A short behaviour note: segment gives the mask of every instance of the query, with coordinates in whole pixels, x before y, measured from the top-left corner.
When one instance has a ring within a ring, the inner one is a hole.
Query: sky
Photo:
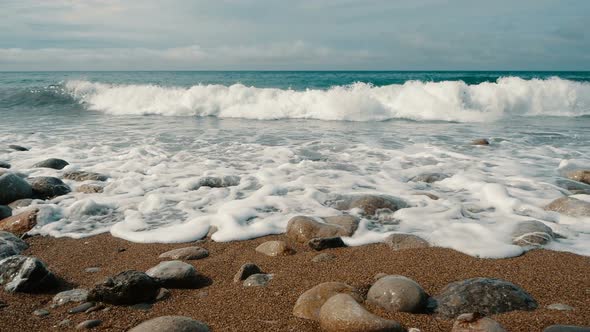
[[[590,70],[590,1],[586,0],[343,0],[166,0],[0,0],[0,70],[312,70]]]

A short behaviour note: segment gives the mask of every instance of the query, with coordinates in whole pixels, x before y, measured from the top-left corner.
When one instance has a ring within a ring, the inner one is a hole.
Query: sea
[[[512,244],[512,233],[519,221],[538,220],[551,228],[558,236],[544,248],[590,256],[590,217],[571,217],[543,209],[550,201],[568,195],[590,202],[590,186],[568,180],[565,175],[574,169],[590,169],[590,72],[407,72],[205,71],[201,72],[0,72],[0,160],[12,164],[11,171],[28,176],[61,176],[65,171],[82,170],[108,174],[103,193],[86,194],[77,192],[33,204],[40,208],[38,224],[30,233],[48,236],[80,238],[105,233],[134,242],[151,243],[189,242],[203,238],[214,225],[213,241],[236,241],[285,232],[289,219],[299,215],[322,217],[343,214],[331,202],[346,197],[369,194],[388,196],[405,201],[407,208],[369,218],[352,209],[361,219],[357,232],[343,241],[351,246],[381,242],[392,233],[411,233],[425,238],[434,246],[451,248],[473,256],[488,258],[514,257],[530,249]],[[46,158],[62,158],[71,164],[62,170],[31,167]],[[473,139],[489,139],[488,146],[471,145]],[[7,147],[14,143],[31,150],[17,152]],[[424,175],[432,175],[437,181],[424,183]],[[202,185],[211,181],[224,184],[219,187]],[[81,183],[65,180],[74,189]]]

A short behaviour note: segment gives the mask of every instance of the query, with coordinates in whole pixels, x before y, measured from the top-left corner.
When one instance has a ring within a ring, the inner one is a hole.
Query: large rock
[[[5,231],[13,233],[19,236],[24,234],[33,228],[37,223],[37,215],[39,211],[37,208],[32,208],[19,214],[0,220],[0,231]]]
[[[346,197],[334,202],[333,206],[339,210],[343,210],[360,209],[361,213],[367,216],[374,216],[379,210],[388,210],[394,212],[400,209],[409,206],[404,201],[398,198],[380,195],[361,195],[359,196],[354,196]]]
[[[558,212],[569,216],[576,217],[585,217],[590,216],[590,202],[588,202],[571,197],[563,197],[555,200],[545,207],[545,210]]]
[[[201,187],[220,188],[226,187],[235,186],[239,185],[240,181],[240,177],[236,176],[225,176],[223,177],[204,177],[199,179],[198,183],[191,188],[191,190],[196,190]]]
[[[390,275],[378,279],[369,290],[367,296],[367,302],[378,306],[388,311],[395,312],[419,312],[425,307],[428,296],[419,284],[412,280],[406,277],[397,275]]]
[[[108,178],[108,176],[99,173],[83,171],[70,171],[63,174],[63,178],[66,179],[76,181],[106,181]]]
[[[409,180],[416,182],[419,182],[432,183],[440,181],[449,177],[448,175],[441,173],[425,173],[413,177]]]
[[[430,245],[427,241],[418,236],[410,234],[399,233],[395,233],[388,236],[383,242],[388,245],[391,249],[396,250],[410,249],[425,248],[429,247]]]
[[[56,307],[64,305],[73,302],[85,302],[88,297],[88,290],[79,288],[61,292],[55,295],[52,300],[52,305]]]
[[[519,287],[505,280],[489,278],[474,278],[452,283],[446,286],[439,295],[435,297],[437,305],[436,312],[445,317],[452,318],[464,313],[470,313],[477,312],[485,315],[489,315],[517,310],[533,310],[537,308],[538,304],[530,295]]]
[[[0,220],[1,220],[8,217],[12,216],[12,208],[8,207],[10,206],[0,205]]]
[[[282,241],[268,241],[259,245],[255,250],[260,253],[264,254],[268,256],[285,256],[294,254],[295,252],[286,242]]]
[[[457,318],[453,325],[451,332],[506,332],[506,330],[497,322],[491,319],[480,315],[476,313],[470,313],[466,314],[463,314],[458,317]]]
[[[163,253],[158,257],[160,258],[176,260],[196,260],[208,257],[209,253],[207,249],[195,246],[191,247],[188,247],[176,249]]]
[[[28,244],[21,239],[17,237],[10,232],[0,231],[0,260],[13,255],[19,255],[23,251],[28,248]]]
[[[33,195],[37,198],[42,199],[49,199],[67,194],[71,192],[71,188],[58,178],[52,177],[36,177],[34,178],[28,179],[33,191]]]
[[[290,219],[287,226],[287,230],[286,234],[289,239],[301,243],[305,243],[314,238],[320,238],[342,236],[351,236],[358,227],[359,220],[356,217],[348,215],[329,217],[323,219],[324,222],[320,222],[312,218],[303,216],[297,216]]]
[[[9,169],[11,168],[11,165],[9,163],[2,161],[0,161],[0,168]]]
[[[380,332],[384,331],[401,332],[405,329],[398,323],[394,321],[384,319],[369,312],[360,305],[354,298],[347,294],[337,294],[328,299],[325,304],[321,307],[319,315],[320,326],[324,331],[352,332]]]
[[[210,330],[206,324],[188,317],[180,316],[162,316],[145,321],[127,332],[201,332],[209,332]]]
[[[328,299],[335,295],[342,293],[350,295],[357,301],[362,301],[362,298],[356,289],[346,284],[339,282],[327,282],[318,285],[306,291],[301,295],[299,296],[293,309],[293,315],[297,317],[316,321],[319,320],[319,313],[321,308]]]
[[[539,221],[533,220],[529,220],[518,223],[512,233],[513,243],[520,246],[538,246],[546,244],[554,238],[554,234],[551,228]]]
[[[88,297],[89,301],[101,302],[119,305],[128,305],[140,303],[151,302],[157,296],[160,287],[159,283],[143,272],[130,270],[120,273],[113,277],[109,278],[102,283],[97,285],[89,292]]]
[[[246,263],[242,265],[238,271],[234,276],[234,282],[239,282],[244,280],[248,278],[249,276],[262,273],[262,271],[256,264],[252,263]]]
[[[13,255],[0,261],[0,285],[4,285],[4,289],[8,292],[41,292],[49,290],[57,286],[58,282],[57,278],[50,272],[42,261],[34,257],[30,257],[18,255]]]
[[[18,145],[10,144],[12,145],[8,145],[8,148],[18,151],[29,151],[29,149]]]
[[[29,183],[20,177],[13,173],[7,173],[0,176],[0,205],[5,205],[13,202],[20,199],[26,198],[30,198],[34,195],[31,187]]]
[[[32,166],[34,168],[50,168],[58,170],[60,170],[69,165],[69,163],[62,159],[50,158],[37,163]]]
[[[199,275],[193,265],[181,261],[175,260],[173,261],[165,261],[146,271],[146,274],[158,281],[165,287],[172,288],[198,288],[200,280]]]
[[[570,179],[576,181],[588,184],[590,184],[590,170],[578,170],[570,172],[565,176]]]

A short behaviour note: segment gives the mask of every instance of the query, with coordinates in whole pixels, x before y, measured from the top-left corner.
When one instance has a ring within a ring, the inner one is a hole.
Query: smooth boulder
[[[268,241],[259,245],[255,250],[260,253],[270,256],[274,257],[279,256],[285,256],[294,254],[295,252],[286,242],[282,241]]]
[[[0,161],[0,168],[9,169],[11,168],[11,165],[9,163],[2,161]]]
[[[40,260],[34,257],[30,257],[18,255],[14,255],[0,260],[0,285],[4,285],[4,289],[8,292],[23,292],[30,293],[47,291],[57,286],[58,281],[54,274],[48,270],[45,264]]]
[[[374,216],[378,211],[387,210],[394,212],[400,209],[408,206],[406,202],[398,198],[382,195],[361,195],[355,196],[345,197],[333,203],[333,206],[339,210],[346,210],[359,209],[362,214],[368,216]]]
[[[202,187],[221,188],[239,185],[240,181],[240,177],[236,176],[225,176],[223,177],[204,177],[199,179],[198,183],[190,188],[192,190],[197,190]]]
[[[334,248],[345,247],[346,245],[343,241],[341,237],[329,237],[327,238],[314,238],[309,241],[308,244],[309,247],[317,251],[320,251],[325,249]]]
[[[37,208],[31,208],[19,214],[0,220],[0,231],[5,231],[13,233],[19,236],[24,234],[31,230],[37,223],[37,215],[39,211]]]
[[[555,200],[546,206],[545,205],[545,210],[550,211],[558,212],[562,214],[574,217],[586,217],[590,216],[590,202],[585,201],[581,200],[571,197],[563,197]]]
[[[70,171],[64,173],[63,176],[64,179],[75,181],[106,181],[108,178],[108,176],[99,173],[83,171]]]
[[[52,305],[58,307],[56,306],[61,306],[73,302],[84,302],[87,300],[89,292],[85,289],[77,288],[79,289],[74,289],[61,292],[55,295],[52,300]]]
[[[297,216],[290,219],[287,226],[286,236],[292,240],[301,243],[305,243],[314,238],[320,238],[342,236],[350,236],[357,230],[359,221],[356,217],[348,215],[344,215],[342,216],[337,216],[324,218],[322,222],[310,217],[302,216]]]
[[[367,296],[367,302],[373,304],[391,312],[419,312],[425,307],[428,296],[420,285],[414,281],[406,277],[397,275],[390,275],[379,278],[372,286],[369,290]]]
[[[204,323],[185,316],[163,316],[155,318],[143,322],[127,332],[199,332],[209,332],[210,330],[208,326]]]
[[[576,181],[588,184],[590,184],[590,170],[578,170],[570,172],[565,176],[570,179]]]
[[[191,247],[188,247],[175,249],[161,254],[159,257],[160,258],[175,260],[196,260],[208,257],[209,253],[207,249],[195,246]]]
[[[551,228],[539,221],[533,220],[529,220],[518,223],[512,233],[513,240],[513,244],[521,246],[540,246],[545,244],[549,242],[554,238],[554,234]]]
[[[160,287],[159,283],[143,272],[130,270],[118,274],[113,277],[108,278],[102,283],[95,286],[88,294],[88,301],[103,302],[118,305],[130,305],[140,303],[150,302],[155,299],[159,291]]]
[[[12,144],[7,146],[9,147],[8,148],[12,149],[16,151],[29,151],[29,149],[18,145]]]
[[[425,248],[430,247],[429,242],[418,236],[410,234],[400,233],[395,233],[388,236],[384,241],[384,243],[394,250],[414,249],[421,248]]]
[[[32,188],[33,196],[40,199],[50,199],[59,196],[65,195],[71,192],[71,188],[58,178],[52,177],[37,177],[29,179],[29,182]]]
[[[18,255],[28,248],[28,244],[10,232],[0,231],[0,260],[11,256]]]
[[[319,313],[321,308],[328,299],[335,295],[342,293],[350,295],[357,301],[362,301],[363,299],[356,289],[346,284],[339,282],[325,282],[317,285],[301,294],[297,300],[293,309],[293,315],[297,317],[316,321],[319,320]]]
[[[194,267],[190,264],[177,260],[172,261],[166,261],[162,262],[148,270],[146,274],[159,282],[162,286],[170,288],[197,288],[199,285],[199,275]]]
[[[463,315],[458,316],[453,325],[451,332],[507,332],[499,323],[494,320],[490,318],[481,316],[480,314],[474,313],[461,314]]]
[[[44,160],[33,165],[32,168],[49,168],[53,169],[60,170],[70,164],[66,161],[61,159],[54,158],[50,158],[45,160]]]
[[[25,180],[13,173],[7,173],[0,176],[0,205],[6,205],[20,199],[29,198],[33,197],[33,191],[30,184]]]

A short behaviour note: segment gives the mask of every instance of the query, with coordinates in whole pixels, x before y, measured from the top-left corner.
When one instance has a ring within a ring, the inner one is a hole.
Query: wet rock
[[[312,258],[312,262],[318,263],[321,262],[325,262],[330,261],[336,258],[336,256],[332,254],[328,253],[321,253]]]
[[[9,163],[2,161],[0,161],[0,168],[9,169],[11,168],[11,165]]]
[[[464,313],[470,313],[477,312],[485,315],[489,315],[517,310],[533,310],[537,308],[537,302],[527,293],[519,287],[505,280],[489,278],[473,278],[452,283],[446,286],[439,295],[435,297],[437,305],[436,312],[445,317],[452,318]]]
[[[176,260],[196,260],[208,257],[209,253],[208,250],[200,247],[195,246],[193,247],[188,247],[176,249],[163,253],[158,257],[161,258]]]
[[[415,182],[419,182],[432,183],[440,181],[449,177],[448,175],[440,173],[424,173],[411,178],[410,180]]]
[[[0,220],[1,220],[8,217],[12,216],[12,210],[9,206],[1,205],[0,206]]]
[[[71,314],[75,314],[85,312],[96,305],[95,304],[94,302],[86,302],[68,310],[68,313]]]
[[[69,165],[69,163],[61,159],[51,158],[37,163],[32,166],[32,168],[50,168],[58,170],[60,170]]]
[[[412,280],[406,277],[397,275],[390,275],[378,279],[369,290],[367,297],[367,302],[378,306],[390,312],[419,312],[426,306],[427,295],[419,284]]]
[[[328,299],[325,304],[321,307],[319,315],[320,326],[324,331],[353,332],[390,331],[394,332],[398,331],[400,332],[404,331],[403,327],[398,323],[394,321],[384,319],[369,312],[360,305],[354,298],[347,294],[337,294]]]
[[[78,289],[74,289],[66,291],[61,292],[55,295],[52,300],[52,305],[58,307],[56,306],[61,306],[73,302],[85,302],[88,297],[88,290],[79,288]]]
[[[317,251],[320,251],[325,249],[332,248],[345,247],[346,245],[343,241],[341,237],[330,237],[328,238],[316,238],[312,239],[308,242],[308,246]]]
[[[165,288],[160,288],[160,289],[155,299],[155,301],[162,301],[170,297],[171,295],[171,291]]]
[[[308,319],[318,321],[319,319],[319,313],[321,308],[328,299],[340,293],[348,294],[358,301],[362,301],[362,298],[355,288],[343,283],[337,282],[327,282],[318,285],[306,291],[301,295],[299,296],[293,309],[293,315],[300,318]]]
[[[235,275],[233,280],[235,281],[233,282],[239,282],[244,280],[248,278],[249,276],[262,273],[262,271],[256,264],[252,263],[247,263],[243,264]]]
[[[482,316],[476,313],[469,313],[458,316],[453,325],[451,332],[506,332],[506,330],[497,322],[492,319]]]
[[[70,171],[63,174],[63,178],[66,179],[76,181],[106,181],[108,178],[108,176],[101,174],[92,172],[82,171]]]
[[[191,188],[191,190],[196,190],[201,187],[220,188],[226,187],[235,186],[239,185],[240,181],[240,177],[236,176],[225,176],[223,177],[204,177],[199,179],[198,183]]]
[[[574,308],[568,305],[560,303],[554,303],[549,305],[545,308],[552,310],[563,311],[570,311],[574,310]]]
[[[10,232],[0,231],[0,260],[13,255],[19,255],[23,251],[28,248],[28,244]]]
[[[361,195],[357,196],[346,197],[333,203],[334,207],[339,210],[343,210],[360,209],[361,213],[367,216],[374,216],[378,211],[387,210],[394,212],[409,205],[399,198],[379,195]]]
[[[288,221],[286,236],[292,240],[301,243],[305,243],[314,238],[342,236],[351,236],[358,227],[358,220],[356,217],[348,215],[323,218],[323,223],[310,217],[300,216],[293,217]]]
[[[545,207],[545,210],[558,212],[570,216],[575,217],[579,217],[590,216],[590,202],[588,202],[571,197],[563,197],[555,200]]]
[[[160,263],[146,272],[147,275],[159,281],[162,286],[172,288],[197,288],[199,285],[199,275],[194,267],[194,266],[181,261],[176,260],[174,261],[165,261]]]
[[[76,192],[78,192],[88,194],[102,193],[104,191],[104,187],[100,185],[94,184],[82,184],[76,188]]]
[[[471,144],[474,145],[489,145],[490,143],[487,139],[483,138],[479,139],[477,139],[472,141]]]
[[[5,231],[10,232],[16,235],[20,236],[24,234],[33,228],[37,223],[37,214],[39,210],[35,208],[33,208],[19,214],[0,220],[0,231]]]
[[[383,242],[388,245],[392,250],[398,250],[424,248],[430,247],[430,245],[427,241],[420,237],[415,235],[409,234],[399,233],[395,233],[387,237]]]
[[[72,189],[59,179],[54,177],[36,177],[28,180],[32,188],[34,197],[41,199],[50,199],[55,197],[64,195],[70,193],[71,190]]]
[[[3,205],[9,204],[17,200],[25,198],[30,198],[34,195],[31,187],[29,183],[20,177],[13,173],[7,173],[0,176],[0,204]]]
[[[14,210],[17,209],[30,206],[33,202],[33,199],[29,198],[24,198],[26,199],[20,199],[13,202],[8,205],[8,206]]]
[[[553,325],[544,329],[543,332],[590,332],[590,327],[575,326],[567,325]]]
[[[94,319],[96,320],[86,320],[80,323],[76,326],[76,329],[91,329],[97,327],[102,324],[102,320],[98,320]]]
[[[272,274],[267,274],[257,273],[259,274],[255,274],[251,275],[243,281],[243,286],[246,287],[265,287],[272,278]]]
[[[50,314],[48,310],[44,309],[38,309],[33,312],[33,315],[40,317],[48,316]]]
[[[264,254],[268,256],[285,256],[294,254],[295,252],[286,242],[282,241],[268,241],[259,245],[255,250],[260,253]]]
[[[570,172],[565,176],[570,179],[576,181],[588,184],[590,184],[590,170],[578,170]]]
[[[57,278],[50,272],[42,261],[34,257],[28,257],[19,255],[15,255],[6,258],[0,261],[0,285],[4,285],[5,292],[23,292],[27,293],[42,292],[49,290],[57,286]]]
[[[8,148],[18,151],[29,151],[29,149],[18,145],[10,144],[12,145],[8,145]]]
[[[142,272],[129,270],[107,279],[106,281],[96,286],[88,293],[88,300],[92,301],[108,303],[118,305],[131,305],[133,304],[152,301],[158,293],[160,285],[148,275]]]
[[[143,322],[127,332],[157,332],[161,331],[172,332],[209,332],[210,330],[206,324],[188,317],[180,316],[162,316]]]
[[[554,238],[554,234],[551,228],[539,221],[533,220],[529,220],[518,223],[512,233],[513,241],[514,245],[525,246],[538,246],[546,244]]]

